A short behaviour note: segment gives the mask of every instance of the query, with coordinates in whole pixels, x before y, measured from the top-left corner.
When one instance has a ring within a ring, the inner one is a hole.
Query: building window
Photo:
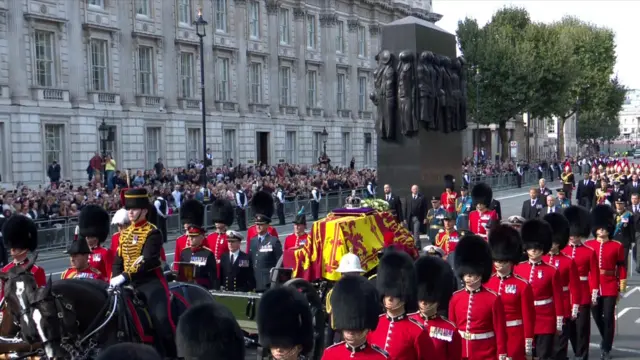
[[[346,78],[345,74],[338,74],[337,79],[337,109],[339,110],[346,109],[346,104],[345,97]]]
[[[313,70],[307,70],[307,80],[308,84],[307,93],[308,91],[307,98],[307,105],[310,107],[317,107],[317,72]]]
[[[345,131],[342,135],[342,154],[343,165],[347,166],[348,165],[351,158],[351,146],[350,133]]]
[[[227,163],[230,159],[234,159],[236,150],[236,134],[234,129],[224,129],[223,136],[223,163]]]
[[[139,63],[138,76],[138,90],[141,95],[152,95],[154,90],[153,82],[154,78],[153,63],[153,47],[141,46],[138,49],[138,59]]]
[[[227,33],[227,0],[215,0],[215,10],[216,30]]]
[[[296,131],[287,131],[285,141],[285,161],[289,164],[293,164],[297,163],[296,158],[296,153],[297,149],[296,142]]]
[[[91,39],[90,45],[91,51],[91,71],[92,91],[106,91],[108,87],[108,76],[109,72],[108,67],[108,41],[99,39]]]
[[[146,145],[145,143],[146,150],[146,159],[147,169],[152,169],[159,158],[161,158],[161,127],[146,127]]]
[[[258,39],[260,35],[260,21],[259,23],[260,15],[260,5],[258,1],[251,1],[249,11],[249,30],[250,38],[254,39]]]
[[[320,132],[315,132],[313,133],[312,144],[312,151],[313,161],[317,160],[321,157],[323,148],[322,137],[322,133]]]
[[[64,131],[64,125],[60,124],[44,124],[44,146],[46,166],[47,167],[53,163],[54,161],[60,164],[60,165],[64,172],[63,157]]]
[[[280,67],[280,80],[281,100],[280,98],[281,105],[287,106],[290,105],[290,84],[291,86],[290,79],[290,67]]]
[[[189,161],[198,161],[202,155],[200,152],[202,150],[200,145],[201,137],[201,133],[199,128],[189,128],[187,131],[187,157]]]
[[[91,6],[95,7],[104,8],[104,0],[89,0],[88,3]]]
[[[55,40],[55,33],[48,31],[36,30],[34,34],[35,54],[36,76],[36,85],[43,87],[52,87],[56,85],[54,52]]]
[[[113,159],[117,161],[116,159],[117,155],[117,146],[116,139],[115,135],[117,131],[117,127],[115,126],[108,126],[109,130],[109,134],[113,134],[115,136],[111,136],[105,143],[105,153],[111,155]]]
[[[249,70],[250,84],[250,102],[257,104],[261,103],[262,91],[262,76],[261,72],[262,68],[262,63],[252,63]]]
[[[336,52],[343,53],[345,52],[344,33],[344,22],[342,21],[338,21],[337,25],[336,42]]]
[[[192,22],[191,19],[191,0],[178,0],[179,23],[184,24],[190,26]]]
[[[217,63],[217,72],[218,94],[218,101],[229,101],[229,58],[219,57]]]
[[[366,34],[365,29],[363,26],[359,26],[358,29],[357,33],[358,41],[358,55],[362,57],[366,57]]]
[[[313,49],[316,47],[316,21],[315,16],[311,15],[307,15],[307,47]]]
[[[187,52],[180,52],[180,65],[181,95],[184,98],[194,98],[194,54]]]
[[[365,133],[364,136],[364,161],[365,167],[372,167],[373,163],[373,158],[372,160],[373,155],[372,150],[372,137],[371,133]]]
[[[136,0],[135,5],[136,3],[136,13],[139,15],[150,16],[151,14],[151,6],[150,2],[153,0]]]
[[[365,76],[360,76],[358,79],[358,85],[359,89],[358,96],[359,107],[359,111],[367,111],[367,107],[368,103],[367,98],[367,77]]]
[[[287,9],[281,8],[280,11],[279,15],[279,19],[280,43],[285,44],[289,44],[289,33],[290,29],[289,22],[289,10]]]

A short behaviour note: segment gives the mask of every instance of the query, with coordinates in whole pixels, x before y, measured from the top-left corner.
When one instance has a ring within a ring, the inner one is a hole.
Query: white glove
[[[574,304],[572,305],[571,318],[575,320],[578,316],[579,312],[579,306],[578,304]]]
[[[122,275],[118,275],[110,280],[110,287],[116,287],[120,286],[126,282],[126,278]]]
[[[526,356],[532,356],[533,352],[533,340],[532,338],[529,338],[525,339],[525,350]]]
[[[597,289],[592,291],[592,295],[591,300],[593,305],[597,305],[598,298],[599,296],[598,291]]]
[[[558,332],[562,332],[563,324],[563,318],[562,316],[558,316],[557,318],[556,316],[556,329]]]

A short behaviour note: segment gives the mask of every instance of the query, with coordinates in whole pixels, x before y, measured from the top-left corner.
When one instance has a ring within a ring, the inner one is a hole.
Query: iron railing
[[[518,183],[517,174],[513,172],[504,173],[493,175],[470,175],[470,189],[475,184],[483,182],[489,185],[495,191],[510,189],[518,187]],[[524,171],[522,176],[521,187],[526,187],[538,184],[539,176],[537,168],[532,168],[527,171]],[[547,182],[551,182],[550,170],[544,169],[542,176]],[[573,171],[576,181],[582,180],[578,177],[579,172],[577,166],[573,166]],[[554,169],[553,176],[553,180],[559,180],[561,173],[556,169]]]

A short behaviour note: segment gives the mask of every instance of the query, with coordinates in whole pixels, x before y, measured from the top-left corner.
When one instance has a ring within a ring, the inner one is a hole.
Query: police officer
[[[273,213],[273,201],[270,196],[254,198],[251,204],[256,211],[255,222],[258,233],[254,238],[249,240],[251,248],[249,253],[253,266],[257,292],[264,292],[270,285],[270,270],[275,267],[283,253],[282,245],[278,238],[270,234],[268,230],[270,226],[271,219],[267,214]]]
[[[220,283],[224,290],[230,291],[247,292],[251,291],[255,288],[254,271],[252,265],[250,256],[244,252],[240,250],[240,247],[243,236],[238,232],[230,229],[227,233],[227,238],[229,250],[222,255],[220,263]]]
[[[285,217],[284,208],[285,202],[284,191],[282,185],[278,185],[277,187],[276,194],[276,199],[277,209],[276,207],[277,214],[279,221],[279,225],[285,225]]]
[[[165,243],[168,241],[167,236],[167,228],[168,206],[167,201],[163,198],[158,190],[155,190],[154,193],[155,200],[152,205],[155,207],[157,214],[157,219],[156,224],[158,228],[162,234],[163,242]]]
[[[91,250],[87,244],[87,242],[80,239],[72,242],[67,251],[70,258],[71,267],[64,271],[60,279],[84,278],[93,279],[104,281],[107,281],[107,277],[98,270],[90,265],[89,260],[89,255],[91,254]]]
[[[310,199],[311,203],[311,211],[313,220],[316,221],[319,219],[319,208],[320,202],[322,198],[322,194],[318,188],[314,186],[314,187],[311,192],[312,198]]]
[[[431,200],[432,208],[428,210],[427,215],[427,219],[429,227],[427,232],[429,241],[432,245],[433,244],[439,231],[443,229],[444,223],[443,223],[446,213],[444,209],[441,205],[439,197],[432,196]]]
[[[79,216],[79,233],[81,240],[85,240],[91,250],[89,258],[89,263],[91,267],[96,269],[109,280],[113,264],[114,254],[108,249],[102,247],[102,245],[110,233],[110,222],[109,215],[104,208],[96,205],[85,205],[82,209]]]
[[[242,188],[240,184],[236,184],[236,189],[235,199],[236,205],[236,217],[239,231],[247,231],[246,214],[246,210],[248,205],[248,201],[247,197]]]
[[[180,256],[178,281],[192,282],[202,286],[208,289],[217,289],[219,285],[217,273],[217,263],[214,252],[209,248],[205,246],[205,230],[203,226],[204,221],[204,217],[193,216],[204,212],[197,211],[196,214],[184,214],[192,220],[186,231],[188,246],[182,250]]]

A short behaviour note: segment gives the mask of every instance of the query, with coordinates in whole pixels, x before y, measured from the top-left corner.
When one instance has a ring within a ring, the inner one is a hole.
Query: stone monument
[[[379,65],[375,73],[375,88],[370,97],[377,107],[376,125],[378,138],[377,145],[378,185],[391,184],[394,193],[404,198],[409,194],[412,183],[419,185],[421,193],[427,197],[440,195],[444,190],[444,176],[451,173],[458,180],[457,186],[461,181],[462,143],[461,131],[466,128],[466,97],[462,96],[466,91],[460,87],[465,85],[463,67],[456,57],[456,40],[455,36],[438,27],[434,23],[409,16],[384,26],[381,31],[381,49],[376,59]]]

